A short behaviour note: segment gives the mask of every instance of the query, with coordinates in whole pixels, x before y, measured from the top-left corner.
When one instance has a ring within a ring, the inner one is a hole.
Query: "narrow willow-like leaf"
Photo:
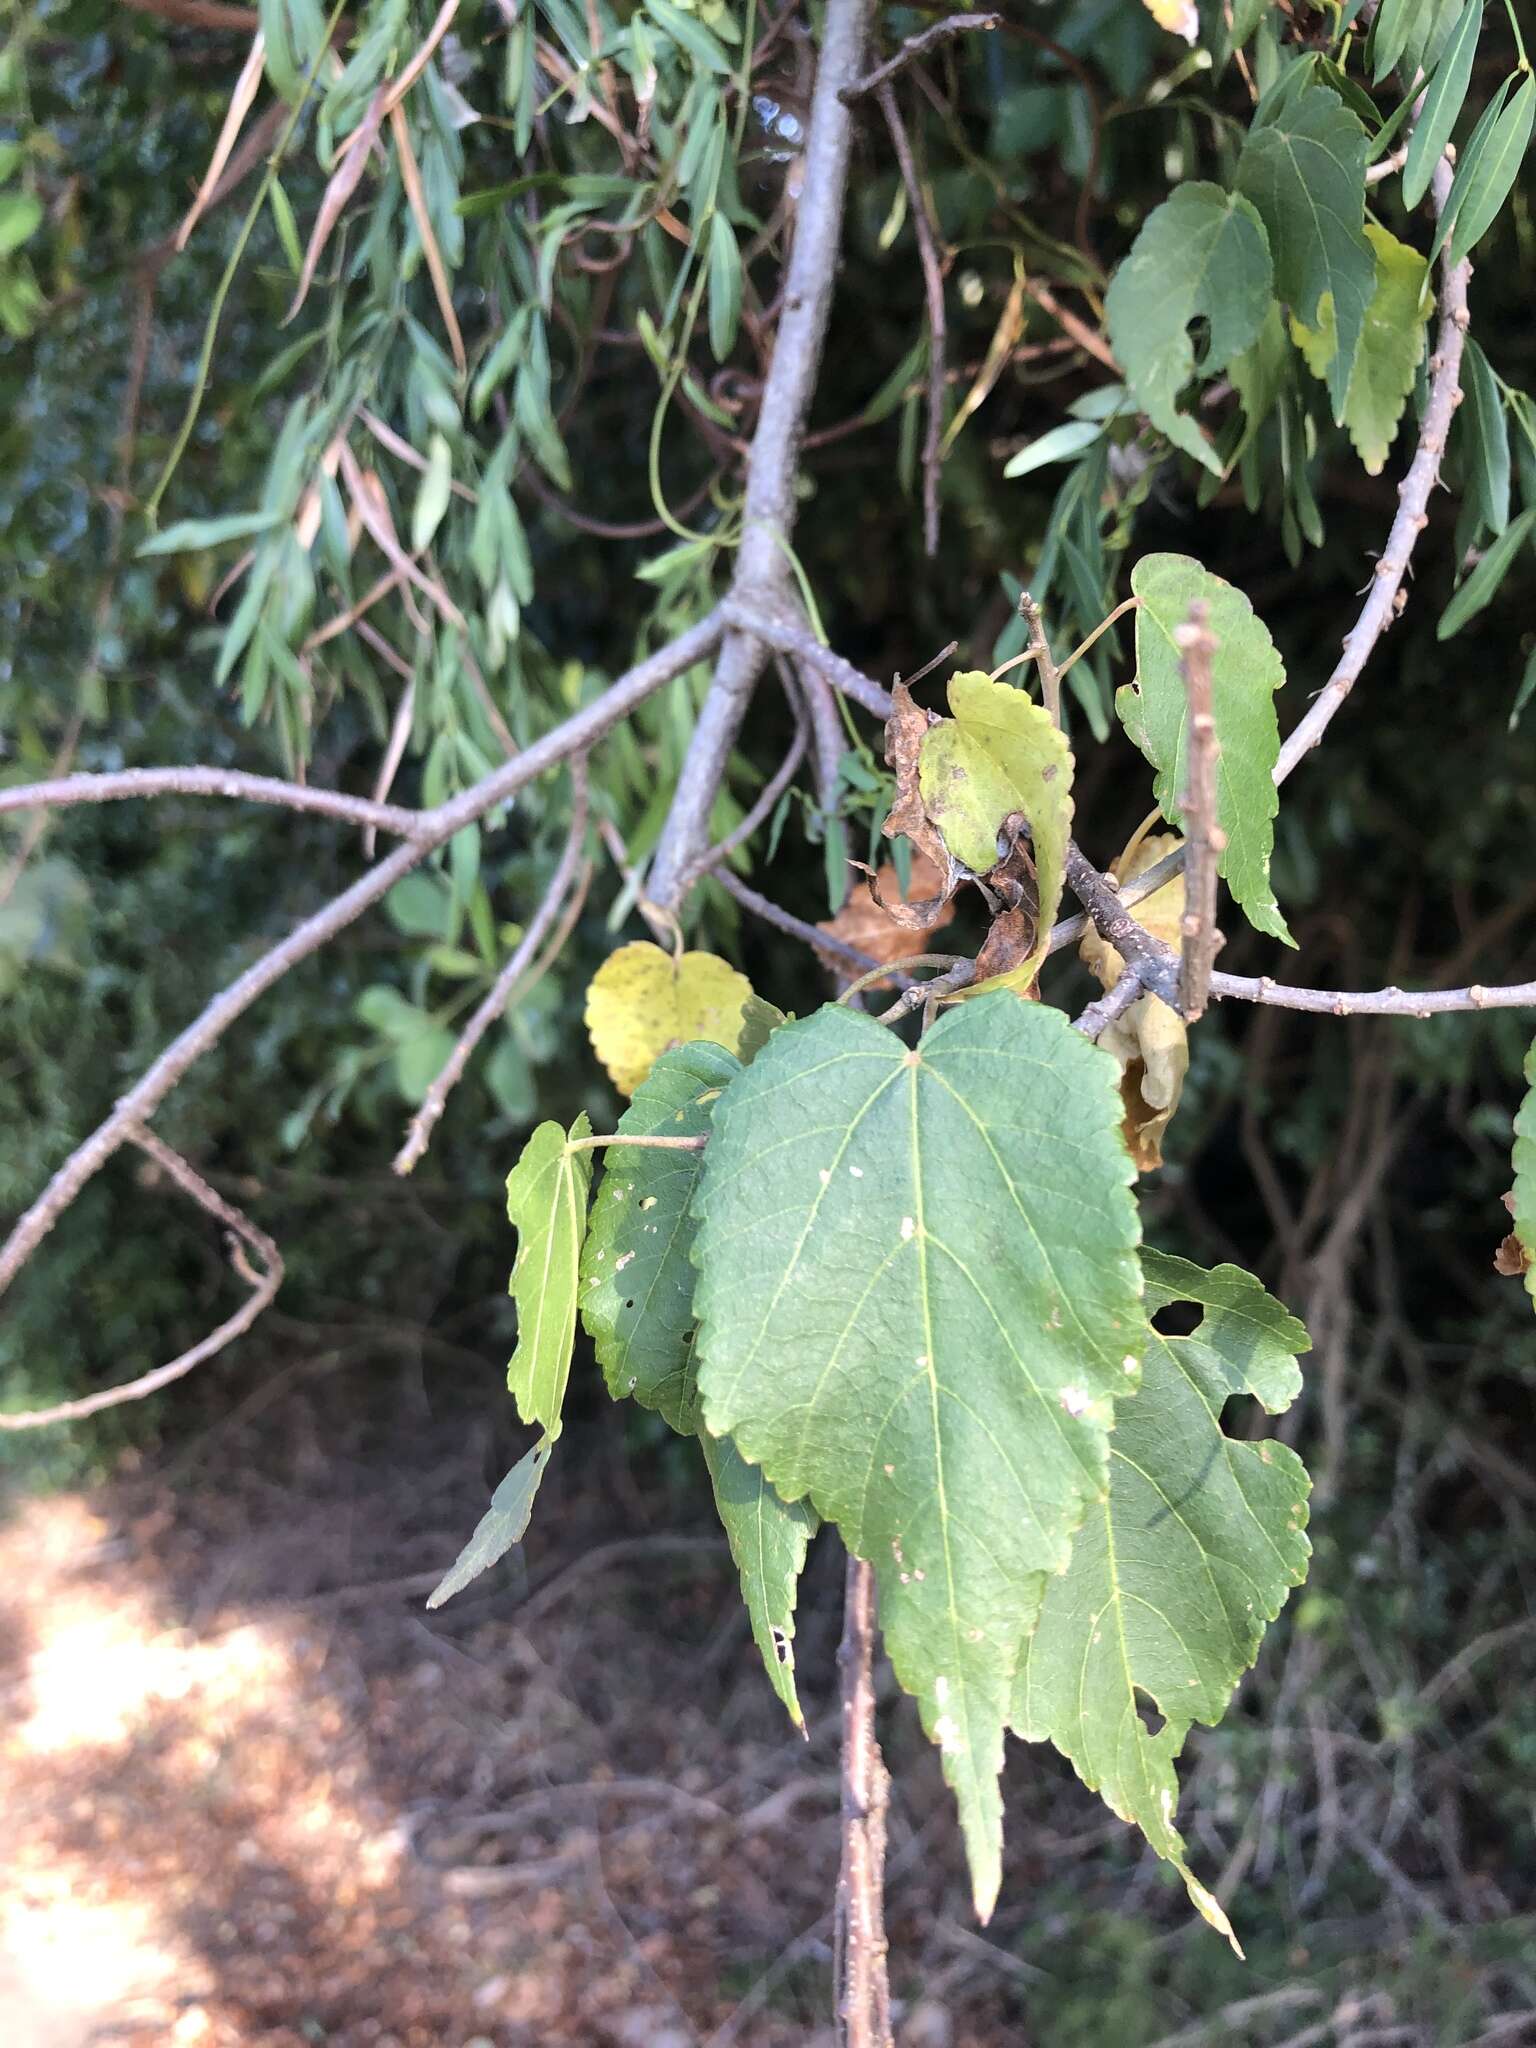
[[[1128,734],[1156,770],[1155,795],[1164,816],[1177,825],[1186,776],[1187,704],[1175,635],[1195,599],[1205,602],[1217,645],[1212,661],[1212,705],[1220,751],[1217,767],[1217,822],[1228,837],[1218,865],[1237,902],[1257,929],[1294,944],[1273,894],[1269,872],[1278,799],[1272,776],[1280,743],[1273,693],[1285,680],[1283,665],[1271,637],[1244,594],[1185,555],[1161,554],[1141,558],[1130,579],[1140,605],[1136,615],[1137,680],[1117,691],[1116,706]]]
[[[1295,1355],[1310,1345],[1305,1330],[1249,1275],[1228,1265],[1209,1271],[1151,1251],[1143,1255],[1148,1311],[1186,1300],[1204,1308],[1200,1325],[1190,1337],[1150,1336],[1140,1393],[1117,1412],[1108,1498],[1090,1511],[1065,1575],[1051,1582],[1015,1688],[1014,1725],[1028,1740],[1051,1740],[1118,1816],[1139,1826],[1155,1850],[1178,1868],[1198,1911],[1237,1945],[1223,1908],[1190,1871],[1174,1820],[1178,1790],[1173,1766],[1193,1722],[1214,1726],[1292,1587],[1303,1580],[1310,1551],[1304,1531],[1309,1480],[1295,1454],[1279,1443],[1234,1441],[1221,1431],[1222,1404],[1232,1395],[1253,1394],[1271,1414],[1290,1406],[1301,1386]],[[1166,1717],[1154,1734],[1141,1716],[1146,1706]]]
[[[1475,339],[1468,334],[1464,343],[1462,383],[1467,402],[1458,419],[1468,484],[1484,524],[1497,536],[1508,526],[1510,507],[1511,455],[1503,401],[1490,363]]]
[[[1424,98],[1422,113],[1410,137],[1403,176],[1403,201],[1410,210],[1418,206],[1427,192],[1435,167],[1443,154],[1467,94],[1482,20],[1483,0],[1467,0]]]
[[[1015,1670],[1051,1574],[1066,1568],[1074,1530],[1104,1491],[1114,1398],[1134,1390],[1145,1334],[1116,1062],[1080,1037],[1058,1011],[997,992],[951,1010],[912,1051],[865,1015],[835,1006],[782,1028],[718,1103],[696,1198],[700,1385],[710,1429],[730,1436],[787,1499],[808,1499],[877,1570],[885,1641],[901,1685],[914,1695],[959,1803],[978,1914],[988,1916],[1000,1882],[1001,1804],[997,1783]]]
[[[695,1378],[691,1201],[704,1155],[696,1150],[627,1146],[610,1150],[581,1262],[581,1313],[613,1398],[629,1396],[660,1414],[678,1433],[700,1437],[756,1641],[770,1681],[797,1726],[804,1726],[796,1689],[793,1647],[796,1588],[817,1516],[805,1503],[785,1504],[757,1467],[747,1465],[729,1443],[709,1437],[702,1426]],[[625,1136],[704,1136],[710,1131],[713,1106],[743,1067],[733,1054],[713,1044],[698,1043],[662,1053],[619,1123]]]
[[[1536,525],[1536,508],[1528,508],[1512,520],[1494,541],[1453,595],[1437,623],[1437,639],[1443,641],[1452,637],[1473,617],[1486,608],[1498,592],[1517,554]]]
[[[558,1437],[576,1327],[578,1270],[592,1169],[590,1150],[571,1151],[565,1130],[552,1121],[536,1128],[507,1181],[508,1214],[520,1237],[509,1286],[518,1314],[518,1343],[508,1369],[508,1382],[523,1421],[540,1423],[551,1438]],[[570,1138],[590,1136],[590,1122],[584,1112],[571,1127]]]
[[[1513,1156],[1514,1180],[1512,1206],[1514,1236],[1532,1261],[1525,1274],[1525,1286],[1536,1304],[1536,1039],[1525,1056],[1523,1072],[1528,1088],[1515,1119]]]
[[[1218,476],[1223,468],[1208,437],[1192,417],[1178,410],[1177,399],[1196,371],[1189,324],[1199,314],[1207,317],[1209,336],[1202,372],[1211,375],[1254,342],[1272,299],[1273,274],[1267,235],[1253,204],[1211,183],[1184,183],[1149,216],[1110,285],[1106,305],[1111,341],[1130,387],[1151,423]]]
[[[1453,264],[1471,252],[1493,224],[1510,193],[1522,165],[1536,118],[1536,78],[1528,74],[1496,121],[1473,169],[1469,173],[1465,191],[1457,209],[1449,243]]]
[[[1255,206],[1268,234],[1278,294],[1305,325],[1315,326],[1323,293],[1332,294],[1338,344],[1327,378],[1336,420],[1342,420],[1355,360],[1375,284],[1376,259],[1363,232],[1365,169],[1370,147],[1363,125],[1331,90],[1305,76],[1289,94],[1270,96],[1245,142],[1236,172],[1237,190]]]
[[[426,1608],[435,1610],[501,1559],[526,1533],[537,1492],[553,1448],[553,1439],[546,1435],[517,1463],[496,1488],[489,1507],[452,1566],[427,1599]]]
[[[930,728],[922,740],[919,761],[920,790],[927,814],[953,856],[983,875],[998,860],[998,832],[1010,815],[1021,813],[1029,823],[1038,897],[1037,935],[1028,957],[1010,970],[978,984],[973,995],[998,986],[1026,986],[1034,981],[1063,892],[1065,855],[1073,817],[1071,751],[1046,709],[1021,691],[978,671],[959,674],[949,684],[948,699],[953,718]]]

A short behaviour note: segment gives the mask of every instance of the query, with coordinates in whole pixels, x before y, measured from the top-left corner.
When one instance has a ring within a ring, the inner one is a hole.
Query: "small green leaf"
[[[1515,1119],[1513,1156],[1514,1184],[1512,1197],[1513,1231],[1517,1241],[1532,1260],[1525,1273],[1525,1286],[1536,1304],[1536,1040],[1526,1054],[1523,1069],[1527,1090]]]
[[[1242,149],[1236,173],[1237,190],[1253,204],[1267,229],[1277,292],[1304,326],[1316,326],[1323,293],[1332,294],[1338,343],[1327,377],[1336,420],[1342,421],[1351,377],[1375,286],[1376,258],[1363,232],[1365,171],[1370,145],[1362,124],[1329,89],[1308,78],[1279,102],[1261,126],[1262,105]]]
[[[785,1505],[757,1467],[746,1465],[733,1446],[702,1431],[695,1375],[692,1246],[696,1225],[689,1209],[704,1156],[699,1151],[629,1145],[611,1150],[580,1263],[581,1314],[613,1398],[630,1397],[658,1413],[680,1434],[699,1434],[757,1642],[770,1682],[798,1727],[804,1723],[795,1688],[792,1642],[796,1587],[816,1518],[806,1504]],[[618,1125],[623,1136],[701,1136],[709,1134],[713,1106],[742,1068],[724,1048],[700,1042],[662,1054]]]
[[[1259,214],[1246,197],[1228,194],[1212,183],[1185,183],[1150,214],[1110,286],[1106,306],[1111,341],[1131,389],[1151,422],[1179,447],[1218,475],[1222,467],[1210,442],[1193,418],[1178,409],[1177,399],[1197,370],[1188,324],[1202,314],[1208,321],[1209,341],[1200,374],[1212,374],[1254,341],[1271,301],[1273,277],[1269,245]]]
[[[1056,426],[1014,454],[1007,462],[1002,473],[1005,479],[1013,480],[1055,463],[1075,458],[1099,438],[1102,431],[1100,424],[1088,421],[1069,421]]]
[[[724,215],[717,211],[711,216],[708,257],[708,323],[711,348],[716,360],[722,362],[730,355],[735,343],[740,313],[742,282],[740,254],[734,229]]]
[[[1435,302],[1426,288],[1428,266],[1422,255],[1374,223],[1364,230],[1376,256],[1376,281],[1341,417],[1366,471],[1373,476],[1382,472],[1425,350],[1427,324]],[[1331,295],[1325,293],[1319,304],[1318,324],[1310,329],[1293,320],[1293,335],[1314,375],[1326,382],[1338,342]]]
[[[1482,611],[1496,595],[1517,553],[1536,524],[1536,508],[1528,508],[1516,517],[1494,541],[1455,592],[1437,624],[1437,640],[1449,640],[1473,617]]]
[[[435,874],[418,871],[406,876],[391,889],[384,900],[384,909],[397,930],[408,937],[445,939],[451,929],[453,913],[451,899],[441,880]]]
[[[730,60],[721,44],[707,28],[667,0],[646,0],[646,10],[672,42],[691,56],[697,65],[708,71],[727,74],[731,68]]]
[[[1051,1740],[1116,1814],[1140,1827],[1153,1848],[1180,1871],[1196,1910],[1237,1945],[1222,1907],[1189,1870],[1174,1819],[1178,1788],[1173,1766],[1193,1722],[1215,1725],[1292,1587],[1305,1577],[1307,1476],[1295,1454],[1278,1442],[1233,1441],[1221,1431],[1222,1406],[1232,1395],[1251,1394],[1272,1414],[1289,1407],[1302,1385],[1295,1355],[1310,1345],[1305,1331],[1250,1275],[1228,1265],[1206,1272],[1180,1259],[1144,1252],[1148,1312],[1185,1300],[1203,1307],[1202,1321],[1190,1337],[1150,1336],[1140,1394],[1117,1410],[1108,1495],[1091,1509],[1064,1576],[1052,1580],[1015,1684],[1013,1724],[1027,1740]],[[1166,1717],[1154,1734],[1142,1719],[1143,1705]]]
[[[291,104],[299,99],[306,76],[325,43],[326,19],[318,0],[257,0],[258,19],[265,38],[265,69],[276,91]]]
[[[807,1499],[877,1571],[885,1641],[901,1684],[914,1696],[959,1803],[978,1913],[986,1919],[999,1888],[1002,1809],[997,1783],[1015,1669],[1051,1574],[1066,1567],[1074,1531],[1107,1482],[1107,1434],[1117,1397],[1133,1392],[1144,1336],[1116,1061],[1077,1035],[1060,1011],[997,992],[948,1011],[912,1051],[866,1015],[834,1005],[780,1029],[717,1103],[695,1202],[699,1377],[709,1429],[729,1435],[786,1499]]]
[[[773,1032],[788,1021],[784,1012],[754,993],[744,1001],[742,1011],[742,1030],[735,1049],[742,1066],[749,1066],[767,1043]]]
[[[302,273],[303,253],[293,210],[281,182],[274,177],[268,191],[268,201],[279,240],[294,276],[298,277]]]
[[[28,193],[10,193],[0,196],[0,257],[8,256],[29,239],[41,223],[43,216],[43,205],[35,195]]]
[[[1294,944],[1273,894],[1269,874],[1278,799],[1272,776],[1280,746],[1273,695],[1285,680],[1283,664],[1267,630],[1244,594],[1185,555],[1160,554],[1143,557],[1132,572],[1132,590],[1141,601],[1136,616],[1137,679],[1117,692],[1115,705],[1128,734],[1157,771],[1154,790],[1165,819],[1183,829],[1178,808],[1186,777],[1187,702],[1175,634],[1196,598],[1206,603],[1217,646],[1212,662],[1213,711],[1220,750],[1216,775],[1217,822],[1228,837],[1218,868],[1254,927]]]
[[[137,553],[140,558],[166,555],[193,550],[211,549],[233,540],[244,539],[267,532],[279,523],[278,515],[269,511],[180,521],[152,536],[139,546]]]
[[[591,1176],[591,1151],[570,1149],[565,1132],[555,1122],[545,1122],[533,1132],[507,1182],[508,1216],[520,1235],[509,1286],[518,1314],[518,1343],[508,1369],[508,1382],[523,1421],[541,1423],[551,1439],[558,1436],[576,1329],[578,1272]],[[590,1121],[584,1111],[570,1129],[571,1139],[591,1136]]]
[[[420,1012],[422,1021],[420,1029],[412,1036],[398,1043],[394,1058],[396,1084],[403,1098],[414,1106],[422,1101],[452,1054],[455,1042],[453,1034]]]
[[[1006,975],[977,984],[974,995],[996,986],[1027,986],[1035,977],[1061,899],[1067,841],[1071,833],[1073,759],[1066,741],[1046,710],[1020,690],[977,671],[954,676],[947,695],[953,717],[930,728],[920,743],[919,782],[924,807],[952,856],[982,875],[998,861],[998,834],[1008,816],[1022,812],[1030,827],[1038,900],[1036,941],[1028,957]]]
[[[489,1507],[456,1560],[426,1601],[429,1611],[439,1607],[501,1559],[526,1533],[537,1492],[554,1446],[552,1437],[546,1435],[535,1444],[496,1487]]]
[[[1497,536],[1508,526],[1510,508],[1511,455],[1503,401],[1491,365],[1479,344],[1469,334],[1464,341],[1462,386],[1467,400],[1457,422],[1468,482],[1483,523]]]
[[[1454,264],[1470,253],[1493,223],[1509,195],[1522,164],[1536,117],[1536,77],[1528,74],[1491,129],[1487,144],[1468,171],[1464,194],[1459,198],[1450,240],[1451,259]]]
[[[1427,192],[1435,169],[1449,141],[1466,96],[1482,22],[1483,0],[1467,0],[1425,95],[1422,110],[1409,141],[1402,186],[1404,204],[1411,210],[1418,206]]]
[[[452,488],[452,452],[446,436],[434,431],[429,438],[427,467],[418,490],[412,515],[411,538],[413,551],[419,555],[428,547],[447,509]]]

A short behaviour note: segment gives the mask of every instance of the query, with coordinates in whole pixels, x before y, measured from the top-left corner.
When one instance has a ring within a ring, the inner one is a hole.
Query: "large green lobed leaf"
[[[1272,301],[1273,274],[1267,237],[1259,215],[1248,200],[1204,181],[1184,184],[1150,214],[1110,286],[1105,303],[1111,341],[1130,388],[1153,425],[1218,476],[1223,467],[1208,437],[1193,418],[1177,409],[1178,397],[1195,373],[1195,359],[1188,323],[1204,314],[1209,336],[1201,372],[1213,374],[1254,342]]]
[[[551,1438],[558,1436],[576,1329],[578,1268],[591,1176],[591,1152],[570,1150],[566,1132],[555,1122],[545,1122],[533,1132],[507,1182],[508,1214],[520,1237],[509,1286],[518,1315],[518,1339],[507,1377],[522,1420],[541,1424]],[[591,1136],[590,1123],[584,1112],[571,1127],[570,1138]]]
[[[1136,616],[1137,679],[1117,692],[1116,707],[1128,734],[1156,770],[1154,789],[1158,805],[1169,822],[1180,826],[1179,800],[1185,791],[1188,711],[1176,634],[1196,600],[1205,602],[1217,646],[1212,661],[1212,707],[1220,753],[1216,768],[1216,814],[1227,841],[1217,864],[1235,899],[1256,928],[1293,944],[1288,928],[1273,895],[1269,872],[1278,799],[1273,777],[1280,744],[1273,692],[1286,680],[1281,659],[1267,630],[1242,592],[1182,554],[1155,554],[1140,558],[1130,582],[1140,603]]]
[[[805,1503],[785,1504],[757,1467],[746,1463],[730,1443],[710,1437],[703,1427],[695,1377],[692,1243],[696,1227],[690,1209],[704,1154],[696,1150],[635,1146],[610,1149],[581,1262],[581,1313],[613,1398],[631,1397],[661,1415],[679,1434],[699,1436],[758,1647],[771,1683],[796,1725],[804,1726],[795,1683],[794,1614],[798,1581],[818,1518]],[[743,1067],[734,1054],[712,1043],[698,1042],[662,1053],[618,1124],[623,1136],[706,1136],[714,1105]],[[761,1005],[744,1027],[743,1042],[750,1057],[766,1039],[769,1006]]]
[[[1191,1724],[1218,1722],[1240,1675],[1254,1662],[1264,1629],[1305,1574],[1310,1549],[1304,1531],[1309,1480],[1297,1457],[1280,1443],[1233,1441],[1221,1431],[1222,1404],[1233,1394],[1253,1394],[1271,1414],[1288,1407],[1301,1386],[1295,1355],[1309,1347],[1306,1332],[1251,1276],[1229,1265],[1207,1272],[1180,1259],[1149,1251],[1143,1255],[1148,1312],[1188,1300],[1205,1310],[1197,1331],[1186,1337],[1150,1336],[1140,1394],[1117,1413],[1108,1498],[1091,1510],[1064,1576],[1050,1582],[1036,1633],[1024,1651],[1015,1692],[1013,1724],[1029,1740],[1051,1740],[1119,1816],[1139,1826],[1157,1853],[1175,1865],[1201,1914],[1237,1945],[1222,1907],[1189,1869],[1174,1821],[1178,1786],[1173,1768]],[[1166,1717],[1154,1734],[1141,1717],[1144,1705]]]
[[[863,1014],[834,1006],[782,1029],[718,1104],[696,1200],[700,1385],[711,1430],[730,1435],[787,1499],[808,1499],[877,1570],[886,1644],[901,1684],[914,1695],[960,1807],[978,1914],[988,1916],[1000,1882],[1001,1804],[997,1783],[1017,1661],[1051,1575],[1067,1568],[1073,1533],[1104,1490],[1115,1399],[1134,1390],[1146,1336],[1116,1063],[1074,1031],[1060,1012],[996,992],[945,1015],[914,1051]]]
[[[1331,293],[1338,344],[1326,375],[1336,421],[1344,419],[1351,377],[1375,286],[1376,258],[1363,232],[1366,166],[1371,144],[1360,121],[1329,88],[1308,77],[1267,97],[1243,146],[1236,173],[1237,190],[1254,205],[1268,232],[1277,292],[1304,326],[1317,326],[1322,295]]]

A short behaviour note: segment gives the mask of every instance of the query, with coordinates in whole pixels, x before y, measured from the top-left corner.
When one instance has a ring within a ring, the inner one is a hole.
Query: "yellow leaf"
[[[705,1039],[735,1051],[742,1031],[742,1008],[753,993],[749,980],[722,959],[704,952],[688,952],[676,958],[650,942],[636,942],[620,949],[605,961],[587,990],[586,1023],[594,1048],[621,1094],[632,1095],[663,1050]]]
[[[1142,0],[1147,10],[1160,27],[1169,32],[1180,36],[1193,46],[1198,39],[1199,21],[1195,0]]]
[[[1183,1020],[1157,997],[1143,995],[1100,1035],[1098,1043],[1121,1063],[1126,1139],[1139,1172],[1162,1166],[1161,1138],[1178,1106],[1188,1062],[1187,1032]],[[1145,929],[1176,950],[1180,947],[1185,892],[1182,874],[1133,907],[1135,918]],[[1162,835],[1133,843],[1110,870],[1122,881],[1132,880],[1182,844],[1177,835]],[[1080,956],[1108,992],[1116,986],[1125,965],[1121,955],[1091,928],[1080,944]]]

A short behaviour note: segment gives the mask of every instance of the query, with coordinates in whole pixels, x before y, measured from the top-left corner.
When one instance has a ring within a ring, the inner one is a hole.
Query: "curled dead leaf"
[[[908,891],[903,897],[895,865],[885,862],[875,874],[864,868],[868,881],[867,889],[856,889],[834,919],[822,921],[817,928],[880,961],[897,962],[929,950],[923,933],[946,926],[954,919],[949,897],[943,893],[944,878],[926,853],[914,852]],[[821,956],[827,965],[846,980],[852,978],[846,963],[828,952]],[[917,919],[917,911],[932,912],[925,923]]]
[[[1503,1277],[1524,1277],[1533,1267],[1533,1258],[1530,1249],[1522,1243],[1516,1233],[1512,1232],[1501,1241],[1495,1252],[1493,1262],[1495,1273]],[[1501,1198],[1512,1217],[1515,1209],[1514,1192],[1510,1191]]]
[[[1101,1034],[1098,1043],[1116,1056],[1122,1066],[1122,1097],[1125,1109],[1124,1135],[1139,1173],[1162,1166],[1162,1137],[1177,1108],[1188,1064],[1187,1030],[1182,1019],[1156,996],[1143,995]],[[1180,874],[1135,907],[1136,920],[1167,945],[1179,949],[1184,905],[1184,880]],[[1130,881],[1182,844],[1177,835],[1167,834],[1132,842],[1109,871],[1119,880]],[[1107,991],[1116,987],[1125,966],[1121,955],[1090,927],[1080,944],[1080,958]]]

